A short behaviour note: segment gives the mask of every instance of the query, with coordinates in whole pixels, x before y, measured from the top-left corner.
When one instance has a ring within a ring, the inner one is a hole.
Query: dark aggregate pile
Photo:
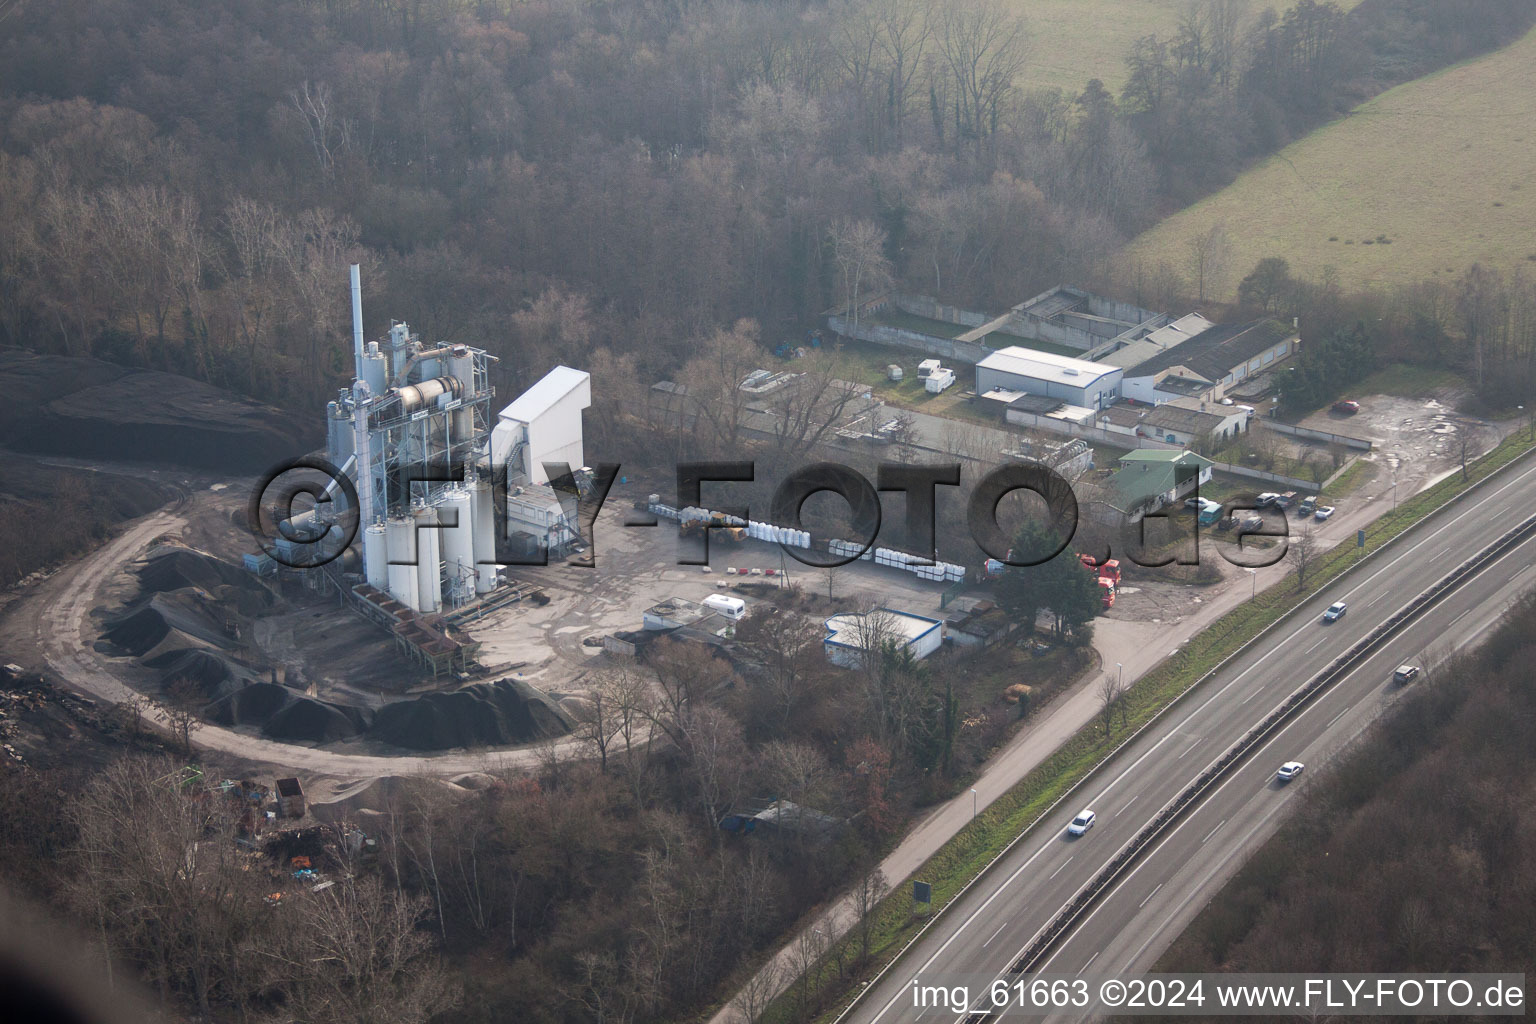
[[[159,371],[127,368],[95,359],[36,354],[17,349],[0,350],[0,392],[8,396],[0,406],[0,445],[17,450],[82,458],[169,463],[235,474],[257,474],[320,445],[321,416],[298,417],[193,379]]]
[[[334,704],[306,696],[285,686],[269,682],[251,682],[209,705],[207,712],[210,719],[220,725],[257,727],[270,737],[284,741],[322,743],[351,738],[365,731],[373,718],[371,712],[364,709]]]
[[[547,696],[530,685],[518,680],[503,679],[492,683],[475,684],[453,692],[433,694],[384,706],[376,714],[369,737],[411,750],[432,750],[520,744],[568,734],[574,727],[572,719]]]

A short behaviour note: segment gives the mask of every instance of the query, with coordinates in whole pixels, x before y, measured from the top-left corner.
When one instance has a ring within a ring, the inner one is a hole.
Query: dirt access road
[[[15,659],[28,660],[17,652],[34,650],[61,684],[105,702],[122,703],[141,695],[116,678],[93,649],[94,633],[89,613],[97,602],[98,591],[158,537],[179,534],[187,520],[176,511],[163,510],[131,522],[117,537],[93,553],[59,571],[11,604],[0,623],[0,643]],[[413,774],[443,776],[531,767],[547,754],[535,748],[473,753],[452,753],[429,756],[380,756],[340,753],[275,741],[200,722],[193,727],[191,738],[195,746],[242,760],[294,771],[354,779]],[[555,749],[574,755],[583,742],[572,736],[559,742]],[[153,706],[147,715],[162,729],[168,728],[162,709]]]

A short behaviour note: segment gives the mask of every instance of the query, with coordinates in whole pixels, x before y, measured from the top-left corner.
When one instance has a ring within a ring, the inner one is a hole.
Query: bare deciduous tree
[[[872,870],[861,874],[855,882],[850,897],[855,915],[855,925],[860,945],[859,959],[861,963],[870,956],[875,920],[874,911],[890,890],[890,885],[882,869],[877,867]]]
[[[1311,573],[1320,555],[1318,543],[1313,529],[1309,524],[1303,526],[1297,534],[1289,541],[1288,548],[1294,564],[1298,590],[1304,590]]]
[[[1115,714],[1120,713],[1123,725],[1127,714],[1125,703],[1125,690],[1120,672],[1112,673],[1106,670],[1101,677],[1097,690],[1100,706],[1100,717],[1106,737],[1111,734]]]
[[[779,992],[783,969],[782,965],[776,958],[770,960],[747,980],[730,1004],[738,1024],[758,1024]]]
[[[1223,223],[1218,222],[1205,231],[1198,234],[1190,240],[1190,260],[1191,272],[1196,282],[1197,300],[1202,303],[1206,300],[1208,289],[1213,293],[1219,293],[1224,285],[1230,251],[1230,247]]]
[[[972,143],[977,160],[984,155],[986,142],[998,131],[1003,99],[1013,88],[1028,59],[1029,43],[1023,20],[1012,7],[997,0],[958,0],[943,6],[937,33],[939,48],[953,84],[957,150],[963,143]]]
[[[877,225],[865,220],[843,220],[835,223],[829,231],[833,259],[838,270],[843,314],[852,324],[853,333],[857,334],[861,311],[866,295],[870,293],[878,294],[890,285],[892,274],[891,267],[884,253],[886,235]]]

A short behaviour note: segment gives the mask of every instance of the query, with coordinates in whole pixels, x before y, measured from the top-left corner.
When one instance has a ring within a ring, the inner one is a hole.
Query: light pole
[[[974,822],[977,812],[977,790],[973,787],[969,790],[973,798],[973,810],[972,819]]]
[[[1393,505],[1393,510],[1395,511],[1397,504],[1397,483],[1395,471],[1394,471],[1392,483]]]
[[[1249,573],[1252,581],[1251,596],[1251,600],[1256,598],[1256,586],[1257,568],[1245,567],[1245,571]]]
[[[1117,690],[1120,689],[1123,684],[1123,663],[1116,663],[1117,671],[1117,682],[1116,686]]]

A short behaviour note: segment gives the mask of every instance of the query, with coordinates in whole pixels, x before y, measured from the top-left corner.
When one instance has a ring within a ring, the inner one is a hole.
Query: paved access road
[[[1403,538],[1393,549],[1318,597],[1206,683],[1079,788],[1078,794],[951,907],[844,1019],[865,1024],[944,1018],[935,1008],[921,1014],[910,1006],[911,982],[1004,974],[1041,929],[1178,793],[1291,693],[1437,579],[1477,553],[1536,508],[1536,464],[1522,464]],[[1305,792],[1305,782],[1283,791],[1268,781],[1278,763],[1295,757],[1315,768],[1395,695],[1388,682],[1392,667],[1402,661],[1418,661],[1486,628],[1521,587],[1530,583],[1536,542],[1528,542],[1458,588],[1298,717],[1191,815],[1061,944],[1046,970],[1071,974],[1091,966],[1094,974],[1147,964],[1198,906],[1195,900],[1271,829],[1285,802]],[[1082,839],[1066,837],[1065,826],[1085,806],[1097,812],[1097,825]],[[1333,626],[1319,622],[1324,607],[1341,598],[1349,603],[1348,614]]]

